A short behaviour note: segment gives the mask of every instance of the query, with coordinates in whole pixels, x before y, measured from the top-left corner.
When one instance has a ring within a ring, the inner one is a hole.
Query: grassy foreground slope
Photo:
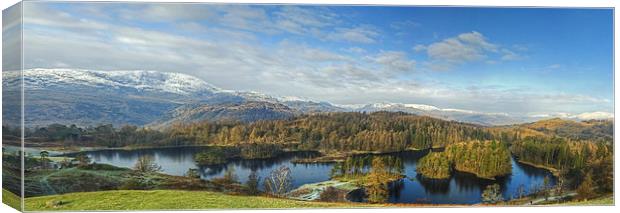
[[[11,207],[19,210],[20,208],[21,210],[21,205],[20,197],[9,191],[4,189],[2,189],[2,202]]]
[[[237,209],[242,208],[334,208],[357,207],[370,207],[373,205],[363,205],[352,203],[335,203],[309,202],[284,199],[253,196],[243,196],[229,195],[215,192],[201,191],[157,190],[120,190],[116,191],[86,192],[27,198],[25,202],[25,208],[27,211],[72,210],[159,210],[182,209],[229,209],[233,208]],[[53,206],[53,203],[62,204]]]
[[[589,200],[583,201],[574,201],[558,204],[561,205],[569,205],[584,206],[593,205],[591,206],[608,205],[614,205],[614,199],[613,195],[608,195],[610,196],[605,196]]]

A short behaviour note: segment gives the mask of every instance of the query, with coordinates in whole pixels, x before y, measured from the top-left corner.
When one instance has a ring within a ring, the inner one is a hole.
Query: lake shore
[[[552,173],[555,178],[556,176],[556,178],[560,176],[560,172],[558,169],[551,167],[543,165],[533,163],[526,161],[521,160],[517,160],[517,162],[534,167],[547,170],[551,172]]]
[[[317,163],[336,163],[345,161],[347,157],[350,157],[356,155],[362,155],[369,154],[373,155],[390,154],[402,152],[415,151],[423,151],[432,149],[434,148],[424,149],[409,148],[402,151],[358,151],[356,150],[348,152],[335,152],[325,153],[321,151],[316,151],[322,154],[322,156],[312,158],[302,159],[297,159],[292,162],[297,163],[304,163],[308,164]]]

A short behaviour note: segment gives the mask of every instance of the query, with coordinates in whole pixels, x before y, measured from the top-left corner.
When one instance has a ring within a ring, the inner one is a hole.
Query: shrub
[[[341,194],[338,189],[334,188],[336,187],[328,186],[320,195],[319,201],[330,202],[336,202],[341,201]]]

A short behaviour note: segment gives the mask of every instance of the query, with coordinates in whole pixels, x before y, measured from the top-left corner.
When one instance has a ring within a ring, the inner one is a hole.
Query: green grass
[[[2,202],[13,208],[17,209],[17,210],[21,209],[21,200],[19,196],[5,189],[2,189]]]
[[[98,191],[116,189],[125,181],[125,177],[130,171],[126,169],[122,169],[102,164],[100,167],[98,164],[96,168],[83,169],[77,168],[71,168],[56,170],[38,170],[30,173],[25,179],[25,188],[27,196],[36,196],[83,191]]]
[[[184,209],[220,209],[279,208],[333,208],[356,207],[368,207],[372,205],[364,205],[353,203],[336,203],[308,202],[285,199],[254,196],[241,196],[224,194],[215,192],[201,191],[157,190],[120,190],[116,191],[87,192],[79,193],[73,193],[58,195],[26,198],[25,207],[26,211],[75,210],[161,210]],[[63,203],[54,207],[49,203]]]
[[[563,203],[558,204],[560,205],[573,205],[586,206],[590,205],[594,206],[607,205],[614,205],[614,199],[613,195],[607,195],[609,196],[605,196],[588,200],[582,201],[574,201]]]

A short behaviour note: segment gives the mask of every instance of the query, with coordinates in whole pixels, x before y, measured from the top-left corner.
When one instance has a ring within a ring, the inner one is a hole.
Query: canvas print
[[[3,11],[2,130],[2,202],[23,211],[174,210],[338,208],[388,208],[442,206],[475,207],[499,206],[614,205],[613,138],[614,99],[613,88],[613,8],[553,8],[279,4],[154,3],[144,2],[59,2],[25,1]]]

